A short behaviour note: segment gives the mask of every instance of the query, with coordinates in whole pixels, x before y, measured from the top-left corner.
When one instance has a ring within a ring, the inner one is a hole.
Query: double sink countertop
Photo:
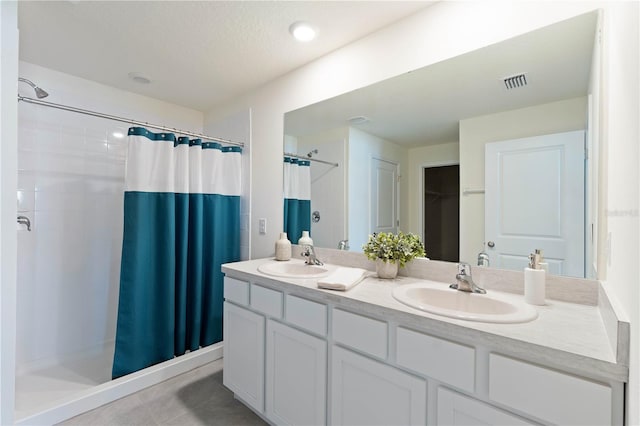
[[[274,262],[273,257],[225,264],[221,270],[229,276],[280,290],[291,294],[334,305],[340,308],[375,317],[460,343],[485,347],[489,350],[516,357],[551,368],[555,368],[605,381],[628,382],[629,323],[617,311],[598,282],[591,282],[592,286],[598,286],[595,304],[547,299],[544,306],[535,306],[539,317],[531,322],[513,324],[476,322],[440,316],[409,307],[392,297],[392,291],[400,286],[426,281],[442,282],[443,290],[450,283],[423,277],[400,276],[393,280],[369,277],[347,292],[317,289],[318,278],[293,278],[275,277],[261,273],[257,267],[267,262]],[[456,271],[448,263],[423,260],[418,269],[442,269]],[[517,294],[522,283],[514,283],[513,290],[507,297],[523,300],[522,294]],[[519,277],[516,272],[492,270],[494,274],[506,273],[511,279]],[[336,264],[328,263],[324,266],[330,270],[337,268]],[[359,267],[373,265],[359,259]],[[497,291],[486,285],[487,293]],[[340,266],[347,266],[343,255]],[[455,281],[455,272],[450,281]]]

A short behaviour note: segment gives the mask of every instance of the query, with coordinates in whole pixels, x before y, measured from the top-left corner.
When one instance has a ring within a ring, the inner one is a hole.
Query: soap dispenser
[[[299,239],[298,241],[298,245],[303,246],[313,246],[313,242],[312,238],[309,235],[309,231],[302,231],[302,235]]]
[[[526,303],[534,305],[545,305],[545,284],[546,286],[545,270],[540,268],[540,259],[541,251],[537,250],[535,253],[529,255],[529,265],[524,270],[524,294]]]
[[[541,249],[536,249],[534,253],[539,255],[539,263],[538,261],[539,269],[545,270],[545,274],[549,272],[548,265],[547,261],[546,263],[543,257],[543,250]]]

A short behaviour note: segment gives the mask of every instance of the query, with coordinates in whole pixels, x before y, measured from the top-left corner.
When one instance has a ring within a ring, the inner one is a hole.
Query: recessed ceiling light
[[[130,79],[131,79],[137,83],[144,84],[148,84],[152,81],[149,78],[138,72],[130,72],[128,75]]]
[[[112,133],[113,137],[114,137],[119,139],[124,138],[125,134],[119,131],[115,131]]]
[[[289,28],[290,33],[299,41],[306,42],[313,40],[316,36],[316,32],[312,26],[305,22],[299,21],[292,24]]]

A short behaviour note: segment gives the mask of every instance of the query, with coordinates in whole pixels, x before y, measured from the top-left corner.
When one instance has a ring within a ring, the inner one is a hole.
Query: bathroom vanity
[[[497,324],[460,320],[427,313],[400,303],[392,297],[392,291],[400,286],[419,282],[425,278],[401,277],[391,281],[370,277],[346,293],[317,289],[317,278],[288,278],[269,276],[258,271],[258,267],[273,259],[259,259],[224,265],[224,384],[243,402],[271,423],[281,425],[404,425],[533,424],[594,425],[622,424],[624,412],[624,385],[628,378],[628,323],[618,317],[601,290],[594,305],[549,299],[546,306],[536,307],[538,318],[530,322],[514,324]]]

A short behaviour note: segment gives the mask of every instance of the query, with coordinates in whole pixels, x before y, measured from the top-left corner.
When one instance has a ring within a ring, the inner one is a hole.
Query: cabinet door
[[[334,347],[332,355],[331,410],[331,425],[424,425],[426,421],[426,381],[392,367],[339,347]]]
[[[502,411],[496,408],[484,403],[443,388],[439,388],[437,398],[437,425],[457,426],[480,425],[501,425],[505,426],[532,425],[536,423],[530,423],[520,418]]]
[[[264,317],[229,303],[225,301],[224,306],[224,355],[223,384],[235,393],[239,398],[259,412],[264,412],[264,329],[265,321]]]
[[[323,340],[269,319],[267,323],[266,356],[266,415],[268,419],[279,425],[321,425],[326,424],[326,385],[327,343]]]
[[[554,424],[579,426],[615,424],[613,388],[608,384],[595,382],[587,379],[497,354],[491,353],[489,360],[489,398],[498,403]]]

